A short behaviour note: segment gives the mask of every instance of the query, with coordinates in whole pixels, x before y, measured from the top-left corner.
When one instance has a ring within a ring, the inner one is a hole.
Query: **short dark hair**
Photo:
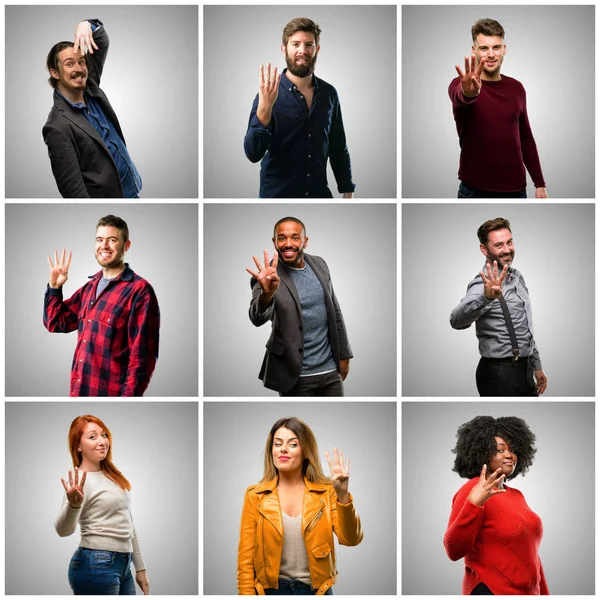
[[[302,17],[298,17],[291,20],[284,28],[282,38],[283,45],[286,46],[291,36],[298,31],[308,32],[314,34],[315,38],[315,43],[318,47],[321,31],[319,25],[310,19]]]
[[[129,238],[129,232],[127,223],[119,217],[112,215],[106,215],[99,220],[96,226],[96,232],[99,227],[104,226],[112,226],[122,231],[123,233],[124,242],[127,242]]]
[[[473,25],[471,31],[474,45],[477,41],[477,35],[482,34],[486,36],[499,36],[504,39],[505,32],[501,24],[494,19],[484,18],[485,19],[480,19]]]
[[[276,230],[277,228],[281,223],[291,221],[297,223],[301,225],[303,229],[304,235],[306,238],[306,228],[303,222],[297,218],[288,216],[283,218],[276,222],[274,226],[273,235],[274,239],[276,236]]]
[[[525,474],[533,463],[536,452],[535,443],[536,437],[523,419],[514,416],[495,418],[488,416],[478,416],[470,421],[461,425],[456,434],[457,439],[456,446],[452,451],[456,454],[453,470],[462,477],[471,479],[480,475],[483,464],[487,465],[497,450],[495,437],[501,437],[509,446],[511,451],[517,455],[517,464],[515,470],[506,480],[512,479],[520,474]]]
[[[480,226],[477,231],[477,235],[481,244],[487,244],[489,235],[489,232],[501,229],[506,229],[511,230],[510,222],[504,218],[499,217],[494,219],[487,221]]]
[[[74,43],[67,41],[63,41],[54,45],[50,51],[47,57],[47,68],[50,73],[50,70],[53,69],[60,72],[59,53],[66,48],[70,47],[74,47]],[[50,74],[49,83],[53,88],[57,88],[58,81]],[[87,62],[87,56],[86,59]]]

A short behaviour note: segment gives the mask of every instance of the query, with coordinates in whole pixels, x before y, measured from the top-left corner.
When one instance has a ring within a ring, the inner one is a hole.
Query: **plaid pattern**
[[[44,325],[49,332],[68,333],[78,329],[78,338],[71,371],[70,396],[142,396],[150,381],[158,356],[160,317],[158,303],[153,289],[148,282],[133,272],[127,263],[121,274],[109,283],[96,299],[97,286],[102,276],[102,270],[90,277],[90,281],[76,292],[67,300],[63,302],[62,289],[47,288],[44,303]]]

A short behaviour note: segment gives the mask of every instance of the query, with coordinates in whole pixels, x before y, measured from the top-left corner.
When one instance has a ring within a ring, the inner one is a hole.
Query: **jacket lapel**
[[[277,483],[277,477],[267,482],[260,485],[255,489],[255,493],[263,495],[263,497],[258,504],[258,510],[275,528],[279,534],[283,536],[283,528],[280,505],[276,489]]]
[[[285,285],[291,294],[294,300],[299,314],[301,319],[301,305],[297,290],[295,286],[292,278],[288,270],[280,263],[278,263],[277,270],[277,274],[279,275],[280,279]]]
[[[328,487],[326,484],[313,483],[305,479],[305,490],[303,507],[302,526],[303,534],[314,519],[319,518],[319,513],[322,513],[325,507],[325,493]]]

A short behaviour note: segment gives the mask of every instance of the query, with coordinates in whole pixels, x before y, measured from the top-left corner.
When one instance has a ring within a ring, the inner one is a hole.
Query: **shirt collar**
[[[128,263],[125,263],[125,268],[118,276],[110,281],[120,281],[118,280],[130,281],[134,278],[134,271],[130,268]],[[103,272],[102,270],[88,277],[88,279],[98,279],[102,277]]]
[[[286,67],[281,74],[281,78],[280,83],[287,91],[292,91],[295,85],[286,75],[287,69]],[[312,76],[314,88],[316,93],[318,87],[318,79],[313,72]]]
[[[79,110],[86,108],[86,105],[83,103],[73,103],[61,94],[58,90],[59,89],[55,89],[55,94],[59,97],[63,99],[68,105],[75,109],[81,109]],[[84,97],[85,95],[87,101],[87,93],[86,95],[84,91]]]

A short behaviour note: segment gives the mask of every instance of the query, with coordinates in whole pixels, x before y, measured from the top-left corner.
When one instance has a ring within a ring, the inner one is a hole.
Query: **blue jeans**
[[[269,588],[265,589],[265,595],[315,595],[316,591],[310,586],[298,580],[286,580],[278,579],[278,589]],[[324,595],[334,595],[331,586],[325,593]]]
[[[89,549],[80,546],[73,555],[69,565],[68,576],[69,583],[75,595],[135,595],[135,583],[130,569],[132,553]]]
[[[459,185],[457,198],[463,198],[467,199],[476,198],[527,198],[526,189],[515,192],[492,192],[473,188],[461,181]]]

